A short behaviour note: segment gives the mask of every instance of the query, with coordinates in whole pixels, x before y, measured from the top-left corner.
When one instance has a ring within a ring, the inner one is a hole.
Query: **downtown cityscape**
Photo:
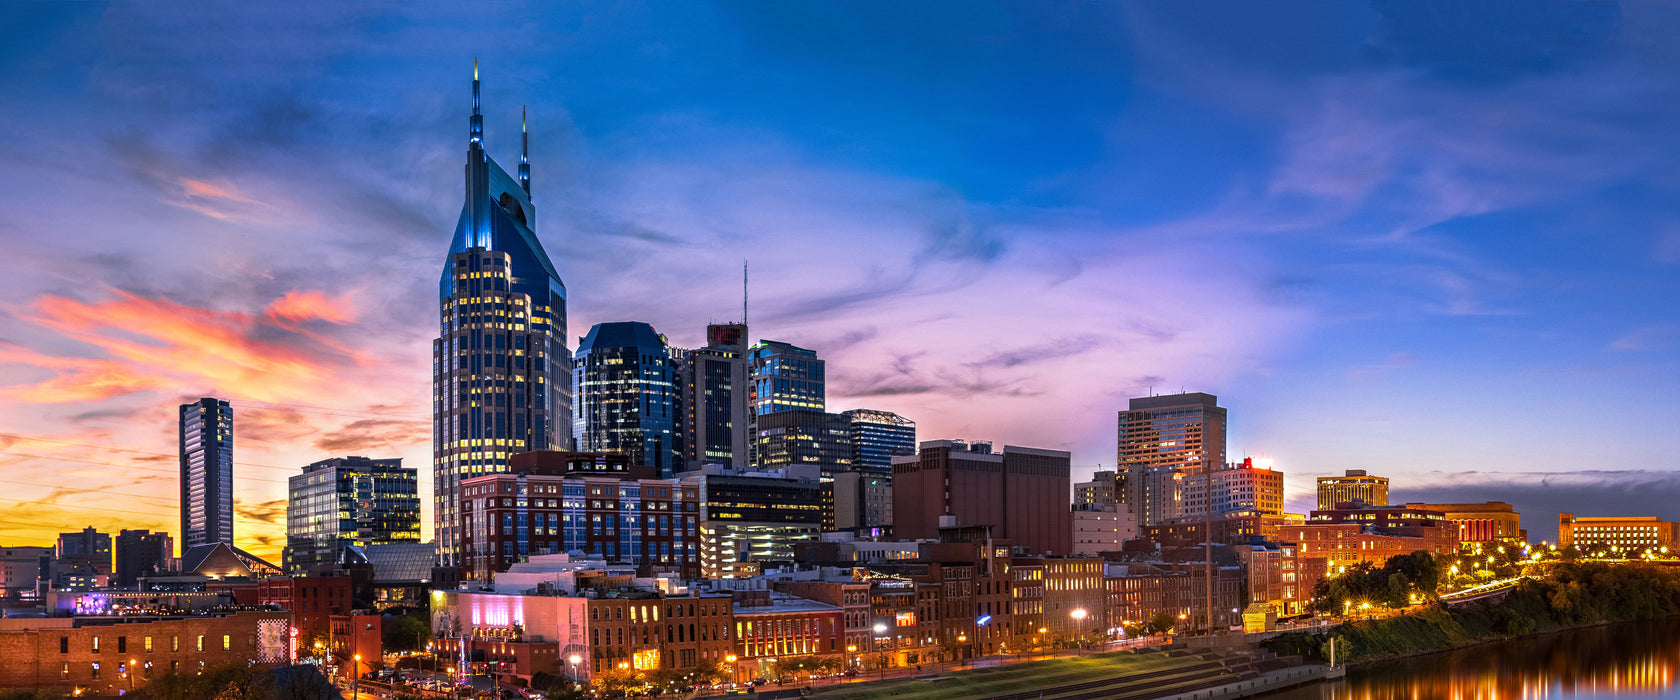
[[[1370,5],[1230,6],[1219,21],[1146,5],[502,5],[479,17],[446,6],[207,6],[199,19],[156,8],[45,2],[4,8],[14,94],[40,94],[41,116],[10,116],[14,133],[104,132],[0,153],[0,235],[27,265],[0,286],[0,484],[0,700],[76,697],[203,698],[1118,698],[1680,697],[1680,484],[1662,461],[1680,448],[1680,247],[1670,193],[1680,84],[1633,20],[1680,21],[1614,3],[1561,3],[1536,9]],[[120,176],[65,163],[87,154],[111,159]],[[193,50],[158,43],[164,34],[203,39]],[[1283,45],[1251,46],[1250,20]]]

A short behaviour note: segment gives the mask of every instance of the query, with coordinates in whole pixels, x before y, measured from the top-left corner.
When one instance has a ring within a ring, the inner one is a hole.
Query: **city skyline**
[[[1672,50],[1637,32],[1639,7],[1618,18],[1562,13],[1578,43],[1555,48],[1549,18],[1489,43],[1464,31],[1429,34],[1402,8],[1317,6],[1312,15],[1190,17],[1170,8],[1090,7],[1071,30],[1066,18],[994,6],[973,13],[925,7],[585,9],[416,17],[389,7],[210,9],[190,20],[153,8],[33,5],[0,9],[9,28],[0,82],[33,106],[0,116],[20,141],[0,146],[1,233],[26,264],[0,281],[0,458],[13,492],[0,503],[8,545],[42,543],[85,526],[177,532],[174,406],[209,395],[234,407],[237,546],[275,561],[284,538],[285,480],[308,463],[353,454],[430,464],[429,367],[438,318],[431,287],[459,210],[461,126],[470,61],[483,61],[486,150],[511,163],[519,105],[530,105],[534,202],[544,209],[540,236],[571,292],[568,345],[596,322],[644,320],[686,349],[705,345],[705,324],[735,319],[740,260],[752,260],[753,335],[815,350],[827,365],[828,410],[887,409],[917,422],[919,439],[981,439],[1073,451],[1074,482],[1114,465],[1114,415],[1139,395],[1208,391],[1230,410],[1229,459],[1267,455],[1288,475],[1289,511],[1305,512],[1313,478],[1359,468],[1393,479],[1396,502],[1510,501],[1535,533],[1559,510],[1606,516],[1610,507],[1670,518],[1680,483],[1661,466],[1680,446],[1676,400],[1680,243],[1668,160],[1678,81],[1654,69]],[[1242,39],[1256,30],[1289,36],[1288,48]]]

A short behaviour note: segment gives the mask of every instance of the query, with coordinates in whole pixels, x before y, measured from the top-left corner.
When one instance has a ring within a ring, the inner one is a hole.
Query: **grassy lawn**
[[[935,681],[904,679],[826,687],[814,694],[826,700],[858,700],[887,697],[897,700],[926,700],[965,699],[1035,690],[1046,690],[1058,686],[1182,666],[1201,662],[1193,658],[1164,658],[1156,655],[1140,656],[1127,653],[1111,653],[1078,658],[1066,658],[1015,664],[995,668],[949,671],[943,674],[948,680]]]

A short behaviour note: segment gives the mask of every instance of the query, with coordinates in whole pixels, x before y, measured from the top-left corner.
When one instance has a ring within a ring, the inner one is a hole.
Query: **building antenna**
[[[748,325],[748,261],[743,259],[743,308],[742,325]]]
[[[530,179],[530,168],[528,156],[529,150],[529,142],[526,107],[522,105],[521,118],[521,158],[518,168],[518,179],[528,198],[531,192]]]
[[[469,133],[470,141],[476,143],[481,142],[483,131],[483,125],[480,107],[480,87],[478,61],[475,57],[473,65],[473,77],[472,88],[473,110],[470,118]]]

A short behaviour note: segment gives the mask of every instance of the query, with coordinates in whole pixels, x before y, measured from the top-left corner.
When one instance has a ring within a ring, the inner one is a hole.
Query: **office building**
[[[1209,472],[1226,463],[1226,409],[1217,405],[1217,397],[1204,393],[1183,393],[1172,395],[1132,398],[1127,409],[1118,413],[1118,438],[1117,469],[1124,471],[1128,493],[1122,500],[1130,505],[1141,529],[1181,515],[1183,477]]]
[[[84,584],[101,575],[112,574],[112,541],[109,534],[99,532],[90,526],[81,532],[61,533],[58,538],[55,552],[57,572],[56,577],[61,584],[69,585],[72,579]]]
[[[637,322],[596,323],[580,343],[574,359],[573,383],[576,388],[573,428],[579,450],[625,454],[632,464],[652,467],[659,478],[670,478],[682,452],[676,443],[678,410],[676,364],[666,339],[647,323]]]
[[[1458,551],[1458,528],[1447,522],[1442,512],[1394,506],[1377,506],[1345,501],[1345,507],[1312,511],[1304,523],[1282,527],[1281,541],[1298,543],[1297,556],[1301,559],[1325,559],[1324,572],[1334,576],[1347,566],[1361,562],[1382,566],[1391,557],[1423,550],[1437,556],[1453,554]]]
[[[1091,481],[1079,482],[1074,485],[1074,505],[1107,504],[1115,504],[1123,502],[1117,487],[1119,482],[1115,471],[1107,470],[1099,470],[1094,472]]]
[[[696,469],[705,464],[719,464],[739,468],[748,466],[750,375],[747,356],[747,326],[743,323],[707,325],[707,346],[684,352],[679,374],[680,440],[683,469]]]
[[[1653,516],[1595,517],[1578,517],[1571,513],[1560,513],[1558,529],[1558,544],[1560,548],[1574,547],[1590,556],[1607,556],[1613,558],[1635,558],[1648,553],[1656,555],[1670,554],[1675,551],[1676,541],[1680,536],[1680,524],[1665,521]]]
[[[1510,543],[1526,543],[1526,532],[1520,528],[1520,516],[1510,504],[1502,502],[1426,504],[1427,503],[1406,503],[1405,508],[1442,512],[1447,521],[1459,528],[1459,542],[1464,543],[1499,542]]]
[[[699,574],[699,484],[692,480],[658,478],[652,467],[632,464],[625,456],[611,453],[533,452],[514,456],[510,472],[479,476],[464,482],[466,576],[485,583],[526,557],[578,551],[614,564],[628,565],[646,573],[666,571],[693,577]]]
[[[131,530],[123,529],[117,535],[115,543],[115,585],[125,588],[132,588],[136,586],[140,577],[163,572],[173,571],[176,567],[173,538],[167,533],[161,532],[154,533],[143,529]]]
[[[850,437],[851,422],[846,416],[805,409],[792,409],[756,417],[755,431],[752,436],[755,469],[773,469],[794,465],[807,465],[817,467],[824,478],[831,478],[836,474],[852,470],[853,449]]]
[[[309,465],[288,480],[287,535],[283,566],[290,575],[306,575],[332,570],[343,547],[420,541],[420,511],[417,470],[402,467],[401,458],[379,459],[351,456],[324,460]]]
[[[1249,511],[1277,515],[1284,513],[1283,473],[1270,467],[1267,462],[1257,466],[1252,458],[1245,458],[1243,462],[1225,465],[1208,472],[1183,476],[1180,518],[1206,518],[1210,502],[1213,516],[1240,511]]]
[[[703,575],[708,578],[739,578],[757,575],[766,566],[795,561],[794,548],[800,542],[816,541],[822,532],[834,529],[834,501],[832,486],[821,482],[816,467],[791,466],[776,470],[742,471],[711,465],[699,471],[684,473],[684,482],[698,485],[701,512],[700,531],[700,558]]]
[[[857,471],[834,473],[832,481],[835,521],[834,526],[836,530],[849,531],[862,536],[881,537],[890,533],[892,524],[892,481],[890,476]]]
[[[843,412],[850,422],[850,435],[853,469],[890,478],[893,458],[916,454],[916,427],[914,422],[893,412],[868,409],[855,409]]]
[[[1389,506],[1389,478],[1368,475],[1366,471],[1349,469],[1340,477],[1318,477],[1316,481],[1317,487],[1317,506],[1319,510],[1328,510],[1337,508],[1340,504],[1356,501],[1361,501],[1370,506]]]
[[[1075,503],[1071,512],[1073,535],[1071,554],[1098,557],[1104,552],[1120,551],[1125,541],[1137,538],[1136,522],[1127,506],[1114,501],[1103,503]]]
[[[440,278],[440,331],[433,347],[434,526],[440,565],[455,566],[459,560],[460,480],[504,470],[511,454],[534,450],[568,449],[572,446],[571,355],[567,345],[567,290],[535,233],[535,210],[531,202],[527,138],[524,134],[518,180],[511,177],[484,151],[476,65],[465,175],[465,200]]]
[[[221,542],[233,543],[233,460],[232,412],[228,401],[210,398],[179,406],[179,440],[182,548]]]
[[[0,601],[12,599],[37,600],[49,585],[52,577],[54,548],[41,546],[15,546],[11,547],[0,547]]]
[[[752,345],[749,357],[752,387],[749,399],[752,413],[758,416],[789,410],[825,411],[825,365],[816,352],[779,341],[766,340]]]
[[[1072,527],[1068,501],[1070,489],[1070,453],[1063,451],[1005,445],[1001,452],[993,452],[991,443],[938,440],[921,443],[918,455],[894,458],[893,500],[895,536],[905,539],[938,539],[943,515],[953,517],[957,528],[985,527],[993,538],[1006,539],[1035,553],[1066,554],[1072,550]]]

